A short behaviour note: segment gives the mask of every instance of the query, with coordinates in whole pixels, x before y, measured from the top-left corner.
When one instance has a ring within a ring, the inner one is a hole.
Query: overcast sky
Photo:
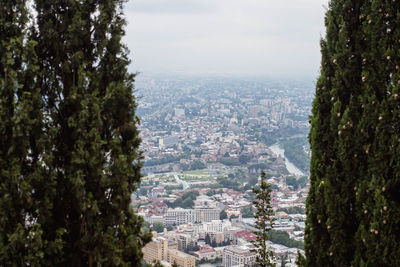
[[[220,75],[238,75],[243,76],[250,75],[272,77],[314,78],[318,76],[320,60],[319,41],[324,34],[324,15],[328,0],[130,0],[125,9],[128,21],[126,41],[131,52],[130,56],[132,60],[131,70],[145,73],[185,73],[203,75],[209,74]]]

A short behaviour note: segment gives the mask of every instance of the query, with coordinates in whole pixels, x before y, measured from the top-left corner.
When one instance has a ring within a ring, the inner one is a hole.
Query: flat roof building
[[[180,267],[196,267],[196,259],[195,257],[183,252],[173,249],[169,249],[168,252],[168,263],[169,261],[172,265],[174,262]]]
[[[224,249],[223,256],[223,262],[222,266],[226,267],[241,266],[253,266],[255,265],[256,257],[256,253],[252,252],[251,253],[249,248],[245,246],[229,246]]]

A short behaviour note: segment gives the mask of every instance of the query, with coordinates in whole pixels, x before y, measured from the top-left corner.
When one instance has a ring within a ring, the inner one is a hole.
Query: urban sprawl
[[[153,240],[143,248],[144,258],[147,263],[158,261],[165,266],[171,266],[174,262],[179,266],[187,267],[196,266],[252,266],[256,256],[252,249],[251,241],[255,239],[253,195],[252,188],[257,186],[262,169],[267,175],[267,181],[272,187],[272,204],[276,219],[270,234],[269,249],[273,252],[275,262],[294,267],[298,252],[303,253],[303,241],[305,213],[305,201],[308,189],[309,148],[307,138],[313,85],[300,82],[270,82],[254,79],[250,81],[225,78],[206,78],[139,76],[137,80],[138,110],[141,121],[142,150],[144,154],[143,178],[140,187],[132,196],[132,205],[137,213],[144,218],[144,230],[153,231]]]

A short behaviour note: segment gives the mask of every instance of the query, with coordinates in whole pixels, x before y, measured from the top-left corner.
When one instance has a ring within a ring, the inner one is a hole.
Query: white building
[[[203,224],[205,232],[213,231],[218,232],[222,232],[227,228],[228,228],[232,225],[230,221],[228,220],[213,220],[210,222],[205,223]]]
[[[159,147],[161,148],[165,147],[169,147],[175,145],[179,143],[179,137],[177,136],[168,136],[170,137],[160,138],[159,141]]]
[[[256,259],[256,255],[254,252],[250,252],[249,248],[245,246],[229,246],[224,249],[223,256],[223,262],[222,266],[226,267],[241,266],[253,266],[255,263]]]
[[[197,206],[196,208],[195,206],[195,212],[196,210],[199,214],[200,223],[201,222],[210,222],[214,220],[219,220],[220,216],[220,211],[218,208],[202,207]]]
[[[176,118],[177,117],[184,117],[185,115],[185,110],[181,108],[175,108],[174,110]]]
[[[176,208],[174,209],[168,209],[167,213],[165,214],[164,219],[165,225],[178,225],[192,223],[196,223],[200,222],[200,211],[198,210],[188,209]]]
[[[150,195],[153,198],[157,198],[161,196],[165,195],[165,190],[163,186],[158,186],[160,187],[156,187],[151,190]]]
[[[200,212],[200,221],[203,222],[210,222],[214,220],[219,220],[220,216],[220,210],[221,209],[217,208],[216,202],[209,197],[205,195],[199,195],[194,202],[195,203],[195,207],[194,208]]]
[[[193,252],[193,254],[196,258],[198,261],[205,260],[214,260],[218,257],[217,256],[215,249],[211,247],[207,247],[195,252]]]
[[[224,237],[225,241],[231,241],[235,240],[235,233],[236,233],[242,230],[241,228],[233,226],[229,226],[231,227],[226,227],[224,230]]]
[[[145,215],[144,220],[147,222],[151,224],[155,224],[153,223],[158,222],[165,224],[164,219],[164,217],[163,216],[159,216],[153,215],[148,217],[146,216]]]

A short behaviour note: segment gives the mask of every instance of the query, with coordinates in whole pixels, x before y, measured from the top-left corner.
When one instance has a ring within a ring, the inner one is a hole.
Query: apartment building
[[[191,209],[174,208],[176,209],[168,209],[168,210],[164,217],[164,221],[165,225],[169,225],[173,226],[178,225],[192,223],[196,223],[200,222],[200,211]]]
[[[256,254],[254,252],[250,252],[250,248],[243,246],[229,246],[224,249],[223,256],[223,262],[222,266],[225,267],[253,266],[255,265],[256,258]]]
[[[151,263],[155,260],[162,261],[162,260],[167,261],[168,257],[168,241],[166,238],[162,237],[153,237],[152,241],[147,244],[142,250],[145,262],[147,263]]]
[[[196,206],[195,209],[199,214],[200,218],[200,222],[210,222],[214,220],[219,220],[220,216],[220,209],[216,208],[201,206]]]
[[[196,267],[196,259],[195,257],[177,250],[171,249],[169,249],[168,252],[168,262],[172,264],[175,262],[180,267]]]
[[[166,238],[162,237],[153,237],[152,241],[145,246],[142,250],[144,260],[149,264],[153,263],[153,261],[165,261],[171,263],[172,265],[175,261],[179,267],[196,267],[196,261],[195,257],[177,250],[177,243]]]

